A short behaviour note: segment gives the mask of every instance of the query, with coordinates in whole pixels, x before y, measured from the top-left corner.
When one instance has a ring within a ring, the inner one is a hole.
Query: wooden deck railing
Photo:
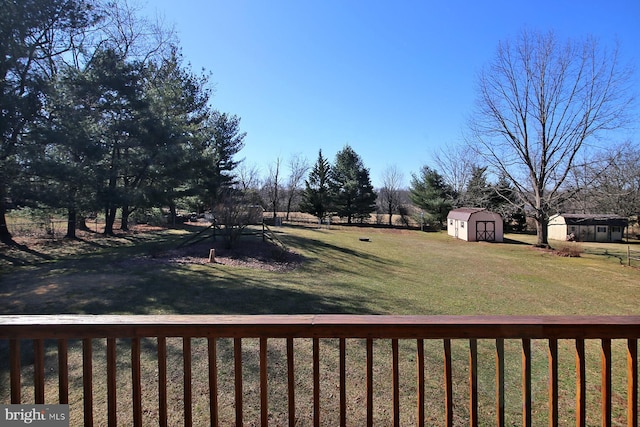
[[[0,343],[8,341],[9,369],[9,384],[0,384],[6,390],[10,387],[10,403],[69,403],[70,389],[77,380],[73,378],[68,365],[69,340],[81,340],[84,426],[94,425],[94,377],[101,374],[93,371],[93,340],[106,338],[106,358],[107,420],[95,421],[100,424],[117,425],[118,365],[116,340],[130,339],[130,359],[133,425],[143,425],[142,377],[141,339],[154,338],[157,342],[155,363],[152,369],[157,371],[157,416],[160,425],[169,425],[167,384],[173,381],[168,375],[167,337],[181,337],[184,425],[193,425],[192,401],[193,397],[192,338],[205,338],[208,367],[204,380],[208,385],[208,424],[219,425],[218,363],[217,340],[223,338],[231,339],[233,352],[234,408],[236,425],[243,425],[243,341],[250,338],[258,341],[259,412],[261,426],[270,424],[268,363],[270,359],[268,347],[270,340],[281,339],[285,341],[286,402],[288,425],[296,424],[296,368],[300,362],[294,353],[294,341],[301,339],[311,340],[312,376],[312,407],[308,408],[314,426],[322,425],[320,354],[320,342],[325,339],[337,339],[339,392],[336,398],[339,425],[347,425],[347,408],[354,403],[347,401],[347,345],[351,339],[361,339],[365,344],[364,372],[366,425],[374,425],[374,340],[390,340],[391,346],[390,415],[385,424],[400,425],[400,383],[399,340],[415,340],[415,387],[414,408],[416,425],[430,425],[425,413],[425,340],[442,341],[444,414],[444,425],[451,426],[460,401],[454,407],[452,340],[468,343],[468,414],[464,422],[472,426],[487,424],[487,420],[479,421],[478,341],[489,340],[495,350],[495,397],[493,425],[505,426],[505,340],[516,341],[521,350],[521,373],[522,425],[531,427],[535,422],[532,417],[532,340],[542,340],[546,346],[548,384],[547,419],[550,426],[567,425],[558,416],[559,389],[558,342],[570,341],[575,359],[575,425],[586,426],[587,393],[585,343],[595,341],[599,347],[601,377],[599,402],[602,426],[612,426],[612,339],[626,352],[626,397],[623,402],[627,427],[638,427],[638,365],[637,344],[640,337],[640,316],[598,317],[428,316],[274,315],[261,316],[207,315],[154,315],[148,316],[86,315],[0,316]],[[45,347],[52,339],[57,341],[57,358],[58,394],[56,402],[45,402]],[[33,363],[33,402],[23,402],[24,383],[29,382],[23,372],[27,363]],[[25,361],[20,349],[33,344],[33,360]]]

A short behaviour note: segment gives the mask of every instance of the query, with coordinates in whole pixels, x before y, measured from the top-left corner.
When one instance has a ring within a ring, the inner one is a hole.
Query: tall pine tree
[[[305,189],[302,194],[302,200],[300,204],[300,209],[302,212],[309,213],[317,217],[319,221],[323,220],[331,211],[333,204],[333,198],[331,180],[331,167],[328,161],[322,154],[320,149],[317,160],[309,174],[308,178],[305,182]]]
[[[447,216],[453,205],[452,201],[455,195],[453,189],[445,183],[444,178],[435,170],[427,166],[423,166],[419,175],[413,174],[412,177],[409,196],[412,202],[417,206],[425,211],[433,221],[438,222],[441,226],[446,220]]]
[[[335,196],[335,206],[337,215],[343,218],[347,218],[347,223],[351,225],[353,218],[362,221],[369,216],[370,212],[375,212],[376,208],[375,204],[377,196],[370,181],[369,172],[364,166],[362,159],[351,147],[347,145],[341,151],[337,153],[335,163],[332,169],[332,191]]]

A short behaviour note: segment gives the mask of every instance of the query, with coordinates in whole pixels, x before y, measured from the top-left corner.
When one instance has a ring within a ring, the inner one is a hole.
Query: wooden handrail
[[[535,339],[621,339],[638,338],[640,334],[640,316],[390,316],[368,315],[1,315],[0,320],[0,339],[23,338],[73,338],[96,337],[104,338],[174,336],[208,337],[215,331],[216,337],[269,338],[349,338],[404,339],[522,338]]]
[[[454,408],[453,387],[452,340],[467,340],[469,347],[469,425],[479,426],[478,339],[495,340],[496,386],[495,424],[505,426],[505,339],[520,339],[522,355],[522,425],[532,425],[532,340],[546,340],[548,345],[549,426],[559,426],[558,395],[558,339],[575,341],[576,379],[576,426],[586,425],[587,416],[585,340],[600,340],[601,391],[600,412],[603,426],[612,425],[612,340],[626,340],[627,386],[626,418],[628,427],[638,427],[638,365],[637,344],[640,337],[640,316],[453,316],[243,315],[0,315],[0,340],[9,340],[9,382],[11,403],[21,403],[22,371],[20,354],[22,340],[33,340],[34,403],[45,403],[45,340],[58,339],[59,403],[67,403],[69,398],[68,340],[79,339],[82,343],[82,354],[84,425],[93,425],[93,339],[106,339],[106,381],[109,425],[117,425],[116,339],[130,339],[133,425],[141,425],[143,421],[141,338],[157,338],[158,417],[161,425],[167,425],[167,337],[182,337],[184,425],[193,425],[192,400],[192,338],[207,338],[208,373],[204,376],[209,382],[210,424],[219,424],[217,349],[216,339],[233,338],[233,352],[235,396],[234,405],[236,425],[243,424],[243,338],[259,338],[258,366],[260,418],[261,425],[269,424],[268,339],[286,338],[287,400],[289,425],[296,423],[294,359],[294,340],[299,338],[312,340],[312,408],[314,425],[322,425],[320,397],[321,388],[320,339],[339,339],[339,392],[337,396],[340,426],[347,423],[346,339],[366,339],[366,360],[362,361],[365,372],[367,425],[373,425],[374,364],[373,340],[391,340],[390,423],[400,425],[400,361],[398,340],[416,340],[416,423],[425,426],[425,363],[424,340],[439,340],[443,342],[445,425],[453,425]]]

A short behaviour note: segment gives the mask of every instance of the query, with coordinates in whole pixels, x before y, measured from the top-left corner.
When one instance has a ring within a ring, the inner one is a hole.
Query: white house
[[[467,241],[480,241],[503,242],[503,221],[501,215],[497,213],[489,211],[483,208],[472,208],[465,207],[456,209],[450,211],[447,217],[447,230],[449,235]]]
[[[623,240],[625,228],[628,227],[628,219],[623,217],[612,215],[582,214],[558,214],[550,217],[547,229],[549,239],[560,240],[590,241],[595,242],[614,242]]]

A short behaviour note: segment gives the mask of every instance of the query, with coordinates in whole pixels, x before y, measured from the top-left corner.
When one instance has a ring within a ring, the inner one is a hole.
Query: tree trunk
[[[77,216],[76,219],[77,229],[84,231],[91,231],[86,222],[86,217],[83,215],[79,215],[81,216]]]
[[[6,207],[4,197],[3,198],[0,192],[0,242],[10,245],[15,243],[12,238],[12,236],[8,229],[6,221]]]
[[[286,218],[285,216],[286,221],[289,221],[289,217],[291,209],[292,201],[292,197],[289,197],[288,199],[286,211]]]
[[[133,210],[130,210],[128,205],[124,205],[122,208],[122,214],[120,230],[127,231],[129,230],[128,223],[128,219],[132,211]]]
[[[77,213],[75,209],[71,208],[68,209],[67,224],[67,230],[65,238],[70,239],[75,239],[76,237],[76,231]]]
[[[170,213],[169,224],[167,225],[175,226],[176,224],[177,213],[176,209],[176,205],[173,203],[171,203],[169,207],[170,209]]]
[[[116,212],[116,208],[114,207],[110,207],[106,209],[105,214],[105,225],[104,234],[107,235],[114,235],[113,228],[115,222]]]
[[[548,224],[548,220],[535,217],[536,224],[537,242],[535,246],[542,248],[549,248],[550,246],[548,242],[548,230],[547,228]]]
[[[392,221],[393,207],[392,203],[389,203],[388,206],[388,225],[391,226],[392,226]]]

